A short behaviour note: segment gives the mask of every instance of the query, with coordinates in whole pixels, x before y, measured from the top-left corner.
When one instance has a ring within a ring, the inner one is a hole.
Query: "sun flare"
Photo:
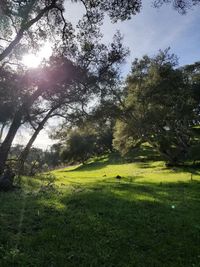
[[[25,66],[29,68],[34,68],[38,67],[41,62],[41,58],[37,56],[34,54],[26,54],[25,56],[24,54],[22,61]]]
[[[22,57],[22,63],[28,68],[36,68],[40,65],[43,60],[43,59],[47,59],[51,56],[52,52],[52,48],[50,43],[46,43],[37,53],[33,54],[34,53],[26,54]]]

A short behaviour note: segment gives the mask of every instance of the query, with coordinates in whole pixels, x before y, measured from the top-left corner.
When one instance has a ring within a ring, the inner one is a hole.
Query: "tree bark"
[[[47,114],[39,124],[35,131],[31,137],[23,151],[21,153],[18,160],[18,173],[20,174],[24,174],[24,165],[29,153],[32,146],[38,135],[43,128],[45,124],[48,120],[53,112],[56,108],[57,107],[52,107]]]
[[[7,134],[5,138],[0,147],[0,176],[4,171],[5,167],[8,156],[9,151],[16,134],[18,130],[21,125],[22,119],[25,112],[27,108],[30,108],[36,99],[41,95],[42,89],[43,88],[38,88],[30,97],[27,102],[22,104],[21,106],[15,114],[12,122],[9,129]]]
[[[6,125],[5,121],[4,124],[3,122],[0,130],[0,144],[2,139],[2,138],[5,126],[6,126]]]
[[[23,113],[21,108],[15,115],[8,132],[6,137],[0,147],[0,174],[2,174],[5,168],[5,166],[9,151],[13,140],[16,134],[19,127],[20,127]]]

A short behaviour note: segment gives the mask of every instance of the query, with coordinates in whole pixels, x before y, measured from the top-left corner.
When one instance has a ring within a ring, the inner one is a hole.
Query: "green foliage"
[[[77,129],[73,129],[69,134],[66,143],[66,145],[62,153],[62,155],[63,159],[74,162],[81,162],[83,163],[93,155],[94,151],[94,145],[95,139],[94,134],[86,132],[81,131]]]
[[[55,167],[60,165],[62,161],[61,162],[60,151],[60,144],[55,144],[50,147],[50,149],[46,150],[45,151],[39,148],[33,147],[30,150],[24,166],[24,174],[29,175],[34,175],[39,172],[46,171],[50,168],[51,169]],[[9,155],[8,163],[11,168],[16,172],[18,171],[17,166],[18,162],[17,161],[19,156],[25,147],[21,145],[16,145],[12,147],[11,148]]]
[[[188,65],[182,67],[181,69],[185,74],[187,76],[190,83],[190,85],[192,89],[194,99],[199,103],[200,103],[200,62],[195,62],[195,63]],[[199,114],[199,104],[196,108],[196,109]]]
[[[69,162],[84,162],[93,156],[98,155],[102,155],[111,151],[112,151],[112,140],[113,136],[112,123],[111,121],[105,118],[103,119],[97,116],[92,117],[88,117],[81,125],[75,127],[71,129],[64,127],[62,133],[60,133],[61,142],[63,143],[63,148],[62,155],[63,159]]]
[[[23,88],[19,88],[19,76],[14,73],[14,71],[6,70],[0,68],[0,124],[7,124],[12,118],[14,113],[18,107],[19,101],[18,102],[18,97],[20,96],[22,89]]]
[[[169,164],[176,164],[181,161],[186,159],[188,151],[192,141],[192,127],[196,121],[197,115],[195,111],[197,103],[194,99],[191,85],[187,76],[180,70],[176,68],[176,56],[168,54],[168,50],[159,53],[155,58],[144,57],[140,60],[135,60],[132,66],[132,70],[127,80],[126,97],[121,117],[115,126],[114,143],[115,148],[124,153],[135,146],[143,142],[148,142],[161,153]]]
[[[52,168],[60,165],[62,161],[60,154],[61,150],[61,144],[57,143],[59,144],[54,144],[50,147],[51,148],[43,152],[44,154],[44,160],[45,164],[49,165],[47,166],[51,168]]]
[[[175,9],[179,11],[178,12],[182,14],[186,14],[186,12],[190,9],[195,6],[198,6],[200,4],[200,0],[154,0],[154,5],[155,7],[159,7],[163,5],[164,4],[172,4]]]
[[[49,118],[53,116],[61,116],[70,121],[80,118],[94,98],[99,102],[103,95],[105,96],[108,91],[106,88],[114,86],[119,80],[119,66],[124,60],[128,53],[127,49],[123,47],[121,34],[117,33],[114,37],[113,41],[108,47],[101,43],[101,36],[99,32],[99,24],[93,26],[86,15],[78,25],[77,32],[70,35],[62,42],[58,42],[58,45],[54,51],[54,55],[40,68],[25,72],[17,70],[16,75],[21,83],[16,83],[18,88],[20,88],[20,93],[17,99],[16,109],[12,114],[8,131],[0,148],[0,172],[3,171],[13,139],[22,123],[30,124],[35,130],[25,151],[20,159],[21,162],[20,173],[23,168],[24,162],[32,144],[42,128]],[[62,13],[58,6],[54,7],[55,1],[53,1],[53,8]],[[65,30],[69,25],[64,25]],[[4,102],[8,105],[8,100]]]
[[[0,62],[9,55],[14,58],[21,59],[22,55],[25,51],[32,50],[36,51],[44,41],[51,40],[51,42],[56,44],[61,42],[69,48],[69,44],[68,42],[73,35],[73,28],[71,22],[66,19],[64,13],[65,8],[68,8],[69,2],[70,1],[56,0],[43,1],[39,0],[28,1],[30,0],[18,1],[2,0],[0,4],[0,40],[5,41],[8,46],[6,48],[0,44]],[[109,16],[112,22],[116,22],[119,20],[123,21],[129,19],[140,11],[141,4],[141,0],[129,1],[118,1],[114,0],[110,1],[94,1],[89,0],[85,1],[78,1],[86,10],[86,14],[82,17],[83,21],[89,22],[91,30],[101,23],[106,13]],[[90,43],[84,42],[83,47],[87,50],[91,45]],[[15,36],[13,40],[9,39],[15,32]]]

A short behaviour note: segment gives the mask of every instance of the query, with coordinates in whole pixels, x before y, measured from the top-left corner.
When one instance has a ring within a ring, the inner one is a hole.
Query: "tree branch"
[[[15,38],[5,49],[0,55],[0,61],[1,61],[9,55],[17,44],[18,44],[23,37],[24,33],[25,32],[34,24],[42,18],[45,13],[56,7],[56,1],[58,0],[53,0],[51,4],[52,5],[47,6],[43,9],[40,12],[36,17],[29,21],[20,28],[22,29],[20,29],[15,37]]]

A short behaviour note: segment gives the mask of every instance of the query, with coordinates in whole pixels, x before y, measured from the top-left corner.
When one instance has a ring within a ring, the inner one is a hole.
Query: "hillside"
[[[8,193],[0,192],[0,225],[0,266],[44,266],[53,266],[58,267],[67,266],[126,267],[130,266],[138,267],[145,266],[165,267],[199,266],[200,258],[200,172],[193,170],[193,181],[191,181],[191,172],[187,169],[165,169],[163,161],[147,161],[124,164],[106,157],[83,165],[58,170],[33,178],[22,177],[22,190]],[[122,179],[115,179],[118,174]]]

